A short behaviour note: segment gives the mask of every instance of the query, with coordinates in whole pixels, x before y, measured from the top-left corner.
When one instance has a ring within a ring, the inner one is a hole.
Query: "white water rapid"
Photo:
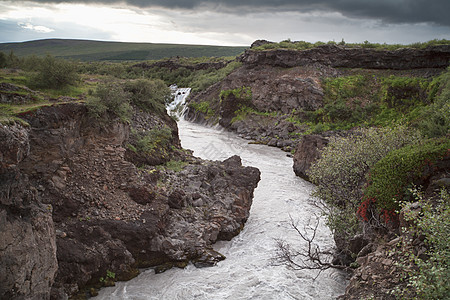
[[[182,147],[194,150],[194,155],[205,159],[222,160],[236,154],[241,156],[244,165],[258,167],[261,172],[261,179],[255,192],[249,218],[243,231],[229,242],[219,242],[213,247],[227,258],[213,267],[199,269],[190,264],[184,269],[175,268],[156,275],[152,269],[144,271],[137,277],[127,282],[118,282],[115,287],[102,289],[95,299],[170,300],[222,300],[253,299],[258,300],[281,299],[333,299],[344,293],[346,282],[344,274],[335,270],[326,270],[316,279],[316,271],[296,271],[283,266],[275,266],[270,262],[276,251],[276,239],[283,239],[296,247],[304,246],[298,235],[290,226],[290,215],[301,224],[306,224],[311,217],[318,213],[317,208],[311,205],[309,198],[313,185],[295,176],[292,170],[292,158],[287,157],[281,150],[263,145],[253,145],[233,134],[181,120],[178,124]],[[331,232],[321,223],[315,238],[322,249],[333,246]]]

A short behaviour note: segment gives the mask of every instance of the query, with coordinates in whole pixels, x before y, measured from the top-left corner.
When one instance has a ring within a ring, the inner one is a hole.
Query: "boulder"
[[[305,135],[301,140],[297,146],[295,152],[293,159],[293,168],[296,175],[303,178],[307,180],[309,179],[308,175],[308,171],[310,167],[316,160],[320,158],[320,153],[323,148],[328,144],[328,139],[320,135]]]

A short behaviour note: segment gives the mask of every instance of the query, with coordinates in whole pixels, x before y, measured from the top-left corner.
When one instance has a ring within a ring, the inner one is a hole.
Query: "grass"
[[[346,43],[343,39],[341,42],[329,41],[325,43],[320,41],[313,43],[308,42],[304,41],[292,41],[289,39],[277,43],[273,43],[265,44],[251,49],[260,51],[265,50],[282,49],[301,50],[305,50],[315,48],[315,47],[327,44],[336,45],[342,46],[346,48],[368,48],[378,50],[389,50],[391,51],[403,48],[410,48],[423,49],[430,46],[441,45],[450,45],[450,40],[442,39],[440,40],[436,39],[425,42],[419,42],[405,45],[401,44],[372,43],[366,40],[362,43]]]
[[[246,47],[215,46],[199,45],[165,44],[141,43],[110,42],[82,40],[56,39],[47,39],[18,43],[4,43],[0,44],[0,50],[6,54],[12,51],[19,57],[31,55],[43,56],[50,54],[57,57],[74,59],[84,61],[135,61],[152,60],[178,56],[191,57],[212,57],[235,56],[244,51]]]

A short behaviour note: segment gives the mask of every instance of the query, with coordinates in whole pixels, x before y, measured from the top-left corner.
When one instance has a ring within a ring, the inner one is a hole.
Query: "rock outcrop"
[[[246,50],[240,59],[245,65],[268,65],[274,67],[288,68],[318,64],[329,66],[335,68],[341,67],[346,68],[385,69],[402,70],[424,68],[447,68],[450,58],[450,45],[444,45],[434,46],[423,49],[403,48],[392,51],[371,49],[369,48],[347,48],[336,45],[327,44],[311,49],[300,51],[296,50],[284,49],[268,50],[264,51]]]
[[[252,49],[270,42],[264,41],[257,41],[238,58],[243,65],[231,73],[225,78],[202,92],[192,96],[189,101],[190,105],[185,116],[187,120],[211,124],[219,124],[247,139],[261,143],[282,148],[286,151],[292,151],[309,128],[302,123],[309,121],[308,115],[324,107],[325,103],[322,79],[354,74],[348,71],[353,68],[370,69],[371,74],[385,76],[385,70],[400,76],[418,76],[429,77],[437,74],[450,64],[450,46],[446,45],[429,47],[425,49],[417,49],[407,48],[391,51],[362,48],[347,48],[336,45],[325,45],[304,51],[286,49],[260,50]],[[222,92],[248,87],[251,91],[251,101],[243,104],[235,97],[223,97]],[[199,105],[207,109],[202,111],[195,108]]]
[[[308,176],[307,172],[313,162],[320,158],[320,151],[328,144],[328,140],[326,137],[319,135],[305,135],[298,144],[296,148],[295,153],[293,157],[293,169],[296,175],[307,180]]]
[[[126,280],[136,275],[140,267],[161,266],[158,271],[174,266],[184,266],[191,260],[198,266],[212,265],[224,257],[212,249],[212,244],[219,240],[227,240],[239,233],[248,217],[254,190],[259,180],[259,170],[242,166],[239,157],[233,157],[223,162],[202,161],[185,152],[180,146],[175,122],[170,118],[136,111],[130,125],[114,121],[104,127],[97,126],[87,113],[85,104],[67,103],[42,108],[21,116],[31,125],[26,128],[19,125],[2,126],[0,149],[1,177],[0,238],[5,241],[0,248],[1,269],[0,274],[0,298],[17,299],[59,299],[85,291],[85,287],[105,285],[108,280]],[[130,127],[143,131],[169,128],[172,136],[163,148],[136,158],[134,148],[129,146],[133,141]],[[171,161],[180,167],[172,169],[163,163]],[[144,156],[155,156],[153,160]]]
[[[30,154],[29,134],[28,130],[19,125],[5,126],[0,124],[0,237],[1,241],[0,252],[0,299],[50,299],[50,289],[54,281],[57,268],[55,234],[55,230],[52,218],[52,207],[42,204],[40,195],[29,179],[27,175],[20,172],[19,167],[23,160],[27,158]]]

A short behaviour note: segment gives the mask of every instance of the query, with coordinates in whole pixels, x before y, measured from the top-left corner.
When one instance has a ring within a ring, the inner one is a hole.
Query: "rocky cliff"
[[[242,63],[249,65],[269,65],[275,67],[289,68],[294,67],[311,65],[316,63],[336,68],[353,68],[402,70],[428,68],[444,68],[448,66],[448,62],[450,58],[450,45],[434,46],[423,49],[403,48],[393,51],[380,50],[363,48],[347,48],[337,45],[327,44],[311,49],[301,51],[285,49],[281,49],[262,51],[257,51],[250,49],[245,51],[241,58]]]
[[[392,75],[402,77],[431,78],[439,74],[449,65],[450,55],[450,46],[445,45],[419,49],[405,48],[393,51],[358,48],[347,48],[336,45],[325,45],[304,51],[284,49],[264,50],[253,50],[260,44],[256,43],[239,58],[243,65],[230,74],[223,80],[213,85],[204,91],[193,96],[189,101],[189,108],[185,117],[189,120],[211,124],[218,123],[224,127],[236,132],[244,138],[272,146],[280,147],[287,151],[297,149],[297,153],[302,152],[304,147],[313,149],[314,145],[306,146],[307,140],[299,144],[305,134],[316,133],[316,131],[305,124],[313,122],[310,116],[323,118],[325,112],[321,112],[327,104],[323,80],[348,76],[364,76],[371,79],[365,84],[374,86],[371,91],[367,91],[368,95],[377,93],[382,89],[380,82]],[[315,150],[303,154],[298,154],[294,162],[294,168],[297,174],[304,174],[311,161],[306,161],[301,157],[316,157]],[[355,97],[346,103],[350,112],[358,106],[362,107],[374,104],[373,96]],[[250,101],[235,96],[244,88],[251,90]],[[341,118],[346,118],[341,107],[337,107],[331,112]],[[409,93],[399,89],[398,94],[400,98]],[[356,99],[363,103],[350,103]],[[336,134],[327,131],[326,136]]]
[[[203,161],[192,156],[180,147],[175,121],[168,117],[136,111],[130,125],[115,121],[106,126],[99,126],[88,116],[86,106],[81,103],[65,103],[40,108],[20,116],[30,125],[1,125],[0,130],[0,202],[0,238],[5,241],[0,248],[1,268],[0,299],[61,299],[66,295],[85,294],[86,287],[99,287],[115,280],[125,280],[137,275],[140,267],[158,266],[158,271],[175,266],[183,267],[190,261],[199,266],[207,266],[225,258],[210,247],[218,240],[228,240],[240,232],[248,217],[254,190],[259,180],[259,170],[242,166],[239,157],[233,157],[223,162]],[[134,143],[132,132],[158,130],[170,128],[171,136],[168,144],[149,153],[139,153],[130,145]]]
[[[326,123],[345,123],[354,116],[352,112],[369,108],[388,114],[405,116],[413,106],[422,109],[433,102],[431,89],[421,89],[419,82],[427,86],[450,65],[450,46],[440,46],[423,49],[402,49],[394,51],[384,51],[358,48],[349,49],[333,45],[325,45],[313,49],[301,51],[281,49],[262,51],[249,49],[240,58],[243,65],[221,81],[191,98],[186,117],[191,120],[212,124],[217,123],[230,130],[235,131],[246,139],[289,150],[295,149],[293,170],[299,176],[308,180],[308,169],[320,156],[320,150],[325,148],[331,136],[344,136],[356,126],[381,126],[377,122],[370,124],[369,119],[375,115],[365,112],[360,114],[368,118],[348,122],[345,130],[316,129]],[[412,239],[406,234],[398,238],[384,232],[373,238],[362,234],[356,235],[348,242],[335,236],[337,249],[351,248],[353,258],[345,260],[338,255],[332,263],[348,265],[356,258],[353,267],[358,266],[342,299],[394,299],[393,290],[406,287],[405,274],[394,262],[400,261],[398,252],[394,254],[399,248],[399,241],[410,240],[413,244],[409,250],[416,255],[424,255],[425,242],[416,236]],[[448,177],[448,167],[443,167],[447,173],[441,177]],[[418,183],[427,189],[428,184]],[[317,126],[309,127],[315,121]],[[256,42],[255,46],[265,42]]]

